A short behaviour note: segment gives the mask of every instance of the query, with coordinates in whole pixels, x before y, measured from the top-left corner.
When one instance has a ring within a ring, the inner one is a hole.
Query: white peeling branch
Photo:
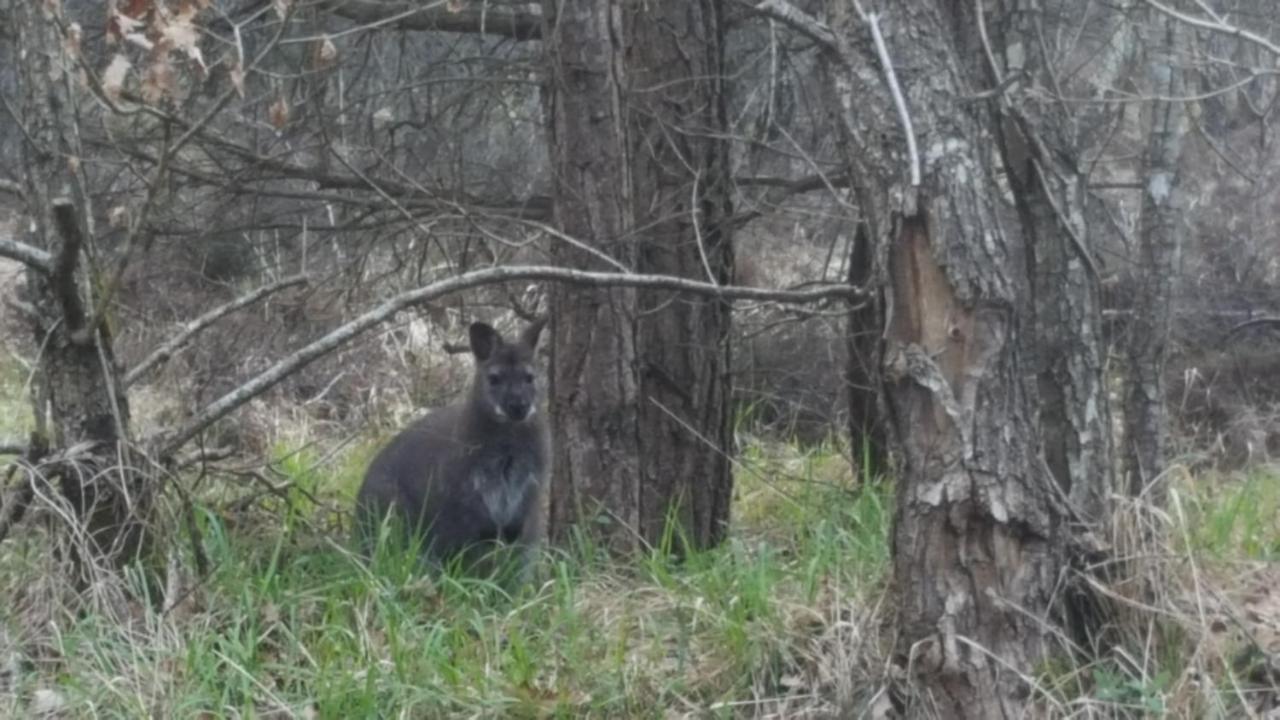
[[[308,282],[309,278],[304,275],[295,275],[264,286],[209,311],[186,324],[182,331],[160,346],[126,374],[124,381],[125,387],[130,386],[152,369],[166,361],[196,335],[226,315],[252,304],[269,295],[283,289]]]
[[[583,271],[551,266],[507,266],[471,271],[399,294],[277,362],[262,373],[203,408],[182,428],[170,435],[160,438],[160,457],[168,457],[209,426],[306,366],[349,342],[361,334],[393,317],[398,312],[469,288],[514,281],[544,281],[596,287],[627,287],[666,290],[730,300],[747,300],[801,304],[828,299],[854,300],[865,296],[865,290],[849,284],[823,284],[795,290],[780,290],[718,285],[666,275],[634,274]]]
[[[47,274],[51,271],[52,263],[52,255],[46,251],[8,238],[0,238],[0,256],[20,262]]]
[[[921,186],[921,169],[919,155],[913,125],[909,111],[879,26],[879,19],[877,13],[867,13],[864,17],[870,27],[875,47],[904,133],[906,136],[911,184],[915,188]]]
[[[822,45],[829,50],[839,50],[836,35],[825,23],[785,0],[762,0],[753,6],[754,11],[779,21]]]

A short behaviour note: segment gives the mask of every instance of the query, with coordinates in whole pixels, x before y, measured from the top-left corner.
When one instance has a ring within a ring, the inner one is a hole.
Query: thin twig
[[[209,311],[186,324],[183,330],[155,350],[125,375],[124,383],[127,388],[156,366],[166,361],[197,334],[223,317],[280,290],[308,282],[309,278],[304,275],[295,275],[264,286]]]

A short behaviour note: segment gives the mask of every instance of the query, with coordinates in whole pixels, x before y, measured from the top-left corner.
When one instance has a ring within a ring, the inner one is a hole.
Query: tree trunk
[[[721,22],[718,2],[653,2],[643,10],[628,3],[591,0],[546,1],[543,10],[557,21],[545,33],[551,69],[549,95],[556,221],[563,231],[634,269],[726,282],[731,272],[731,241],[721,221],[728,215],[727,157],[723,144],[724,108],[719,84]],[[562,539],[574,526],[590,528],[615,550],[626,551],[661,542],[667,518],[677,519],[678,537],[703,547],[723,537],[731,485],[728,461],[728,308],[723,303],[647,292],[560,287],[552,290],[553,352],[551,407],[557,428],[550,507],[550,533]],[[553,251],[557,263],[573,267],[607,268],[599,258],[566,244]]]
[[[1071,122],[1061,104],[1025,102],[1020,97],[1004,105],[999,129],[1000,147],[1021,227],[1031,302],[1027,319],[1026,363],[1035,379],[1032,387],[1046,464],[1080,520],[1094,525],[1105,521],[1114,485],[1111,418],[1106,383],[1099,272],[1085,219],[1085,172],[1077,165],[1081,158],[1080,140],[1072,135]],[[1049,74],[1055,70],[1044,67],[1042,53],[1031,53],[1029,58],[1003,56],[1004,67],[990,69],[990,84],[1001,85],[1007,73],[1025,72],[1040,91],[1051,96]],[[1039,18],[1017,17],[1011,32],[1030,37]]]
[[[1162,505],[1165,493],[1166,414],[1163,378],[1169,338],[1170,315],[1174,291],[1174,276],[1180,261],[1182,229],[1179,202],[1179,164],[1186,123],[1181,102],[1157,100],[1150,103],[1149,128],[1142,175],[1143,189],[1137,263],[1134,274],[1136,288],[1132,318],[1128,326],[1128,374],[1125,398],[1125,473],[1129,493],[1136,495],[1146,492],[1149,499]],[[1177,97],[1183,88],[1181,73],[1174,58],[1176,21],[1150,10],[1150,27],[1159,35],[1147,44],[1152,54],[1147,63],[1151,96],[1161,98]]]
[[[893,549],[900,650],[941,718],[1020,717],[1029,692],[1024,680],[1049,653],[1052,642],[1050,605],[1067,557],[1065,510],[1041,459],[1032,405],[1024,390],[1019,331],[1021,308],[1026,304],[1023,257],[1016,240],[1003,233],[997,209],[998,185],[989,161],[995,123],[990,104],[963,100],[983,83],[959,52],[972,31],[963,18],[930,0],[901,0],[881,5],[875,26],[883,33],[885,53],[878,51],[868,19],[858,18],[849,3],[834,1],[827,6],[836,29],[835,46],[845,71],[831,74],[845,134],[855,149],[853,175],[861,179],[860,202],[874,239],[889,248],[883,380],[894,437],[904,463],[898,477]],[[910,136],[889,87],[899,86],[912,128]],[[912,163],[919,162],[920,184],[912,185]],[[911,156],[909,136],[919,152]]]
[[[881,357],[881,339],[883,331],[883,305],[878,293],[873,293],[869,299],[853,304],[847,315],[845,383],[849,410],[848,428],[855,474],[863,481],[886,471],[888,446],[886,422],[882,412],[881,387],[878,370]],[[860,223],[855,232],[849,258],[848,281],[851,285],[865,287],[879,280],[875,268],[875,251],[866,226]]]
[[[49,252],[54,261],[49,269],[28,268],[27,290],[38,360],[38,381],[44,402],[37,412],[48,412],[52,447],[66,449],[78,446],[84,451],[56,468],[61,490],[82,527],[70,544],[83,581],[90,565],[105,560],[116,567],[135,558],[140,547],[150,502],[149,488],[130,460],[128,403],[120,382],[121,373],[114,357],[110,328],[93,300],[84,264],[93,230],[87,178],[79,162],[74,66],[49,12],[57,12],[56,6],[16,1],[11,15],[21,56],[19,110],[25,133],[21,149],[29,233],[28,243]]]
[[[638,233],[639,271],[730,284],[733,256],[728,218],[731,214],[725,90],[723,86],[723,29],[721,0],[666,0],[627,5],[629,91],[627,104],[634,215],[645,223]],[[716,545],[726,533],[731,495],[730,306],[721,300],[646,291],[639,293],[638,345],[640,382],[639,427],[642,486],[639,517],[641,536],[650,544],[662,538],[669,516],[679,520],[671,540],[698,548]]]

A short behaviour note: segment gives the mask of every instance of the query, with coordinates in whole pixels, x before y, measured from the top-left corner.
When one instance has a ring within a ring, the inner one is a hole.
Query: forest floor
[[[893,705],[911,692],[902,658],[891,653],[893,612],[888,586],[892,484],[855,477],[847,454],[835,442],[806,448],[741,433],[731,536],[724,546],[677,561],[659,550],[625,563],[608,558],[585,540],[545,553],[535,583],[512,596],[490,583],[451,576],[423,577],[407,560],[383,553],[370,567],[350,554],[345,516],[363,467],[384,436],[366,436],[328,453],[321,438],[278,440],[268,472],[243,484],[187,478],[207,571],[200,577],[186,512],[174,497],[161,504],[162,524],[171,531],[166,562],[152,572],[163,579],[164,601],[138,601],[151,591],[142,573],[117,581],[106,575],[82,595],[69,590],[45,529],[57,524],[57,504],[46,501],[0,549],[0,717],[308,717],[331,718],[382,717],[895,717]],[[1109,619],[1108,649],[1092,662],[1062,660],[1037,672],[1034,697],[1042,717],[1267,717],[1280,698],[1280,475],[1261,469],[1231,476],[1177,474],[1169,508],[1158,510],[1121,500],[1109,542],[1117,562],[1097,572],[1098,609]],[[22,425],[24,372],[11,363],[0,381],[0,419]]]

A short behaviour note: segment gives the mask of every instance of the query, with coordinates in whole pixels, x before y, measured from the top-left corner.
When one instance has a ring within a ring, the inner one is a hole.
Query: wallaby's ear
[[[501,339],[494,327],[482,322],[473,322],[469,329],[470,347],[476,358],[482,361],[487,360],[501,343]]]
[[[520,336],[520,342],[530,350],[535,350],[541,333],[548,321],[548,316],[544,315],[539,317],[527,326],[525,327]]]

